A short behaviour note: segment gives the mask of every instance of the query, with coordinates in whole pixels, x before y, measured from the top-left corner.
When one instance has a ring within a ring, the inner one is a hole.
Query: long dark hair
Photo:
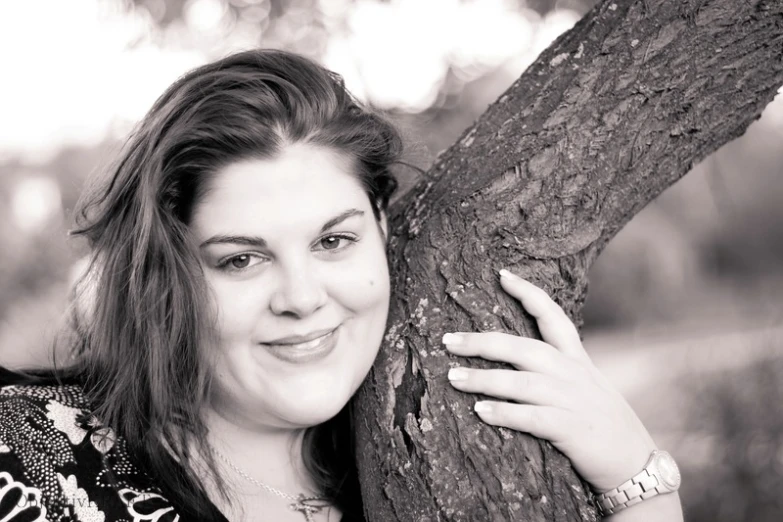
[[[108,176],[85,193],[77,206],[75,235],[87,238],[93,259],[79,287],[89,289],[89,314],[77,321],[72,346],[76,361],[62,373],[78,376],[98,418],[125,438],[132,453],[165,488],[177,506],[190,506],[205,519],[215,518],[188,449],[190,443],[209,452],[205,428],[199,414],[209,394],[210,372],[203,349],[213,318],[208,315],[204,276],[187,232],[190,217],[211,176],[224,165],[246,158],[272,158],[288,144],[305,142],[331,148],[354,158],[356,176],[364,186],[378,220],[397,184],[389,168],[402,154],[402,139],[394,126],[374,111],[362,106],[348,93],[340,77],[302,56],[277,50],[253,50],[235,54],[188,72],[165,92],[134,131]],[[348,516],[361,518],[361,502],[356,471],[349,403],[334,419],[306,431],[304,442],[304,463],[322,490]],[[227,493],[211,455],[208,463],[223,495]]]

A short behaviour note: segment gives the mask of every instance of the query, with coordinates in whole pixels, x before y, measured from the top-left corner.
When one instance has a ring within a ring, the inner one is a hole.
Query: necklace
[[[226,456],[213,447],[212,449],[218,457],[236,473],[251,483],[275,495],[291,502],[288,507],[292,510],[297,511],[303,514],[306,522],[315,522],[313,515],[321,512],[325,507],[329,507],[328,499],[316,496],[307,496],[302,493],[296,496],[284,492],[278,489],[268,485],[254,478],[238,467]]]

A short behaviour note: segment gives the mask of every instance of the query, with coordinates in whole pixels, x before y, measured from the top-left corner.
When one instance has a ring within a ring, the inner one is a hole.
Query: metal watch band
[[[662,453],[656,449],[651,455],[643,470],[639,473],[613,490],[596,495],[595,500],[601,516],[609,516],[659,494],[669,493],[677,489],[661,482],[654,473],[658,471],[651,467],[657,454]]]

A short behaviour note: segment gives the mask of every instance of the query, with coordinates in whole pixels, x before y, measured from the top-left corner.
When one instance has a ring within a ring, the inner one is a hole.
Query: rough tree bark
[[[537,337],[535,327],[499,288],[496,270],[507,266],[549,291],[578,325],[586,290],[588,269],[610,238],[639,210],[711,152],[742,133],[772,99],[783,81],[783,0],[610,0],[601,2],[569,32],[560,38],[437,160],[421,183],[393,208],[389,251],[394,291],[388,333],[376,364],[357,398],[358,459],[365,506],[371,521],[503,520],[526,521],[596,521],[590,493],[562,455],[545,442],[483,424],[472,412],[473,397],[454,391],[445,378],[448,369],[458,363],[492,368],[492,364],[473,359],[461,362],[445,353],[439,341],[444,332],[497,330]]]

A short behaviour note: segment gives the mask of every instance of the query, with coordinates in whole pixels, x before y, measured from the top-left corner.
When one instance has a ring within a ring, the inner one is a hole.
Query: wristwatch
[[[671,493],[679,489],[681,481],[680,471],[672,456],[667,451],[654,450],[642,471],[616,488],[609,491],[598,494],[595,498],[598,509],[602,517],[611,515],[633,505],[660,494]]]

